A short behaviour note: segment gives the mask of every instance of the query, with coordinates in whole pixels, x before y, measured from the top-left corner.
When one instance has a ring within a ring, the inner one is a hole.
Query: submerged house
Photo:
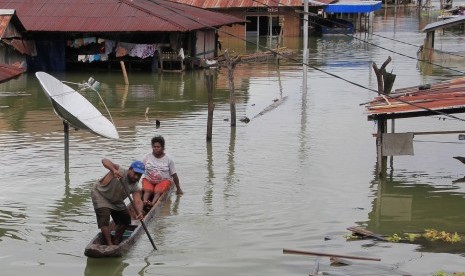
[[[23,39],[22,35],[25,31],[24,27],[16,15],[14,10],[8,9],[0,9],[0,82],[4,82],[21,74],[27,70],[26,61],[26,55],[35,55],[35,45],[33,41]]]
[[[322,16],[324,20],[312,20],[321,26],[321,30],[323,34],[349,34],[357,31],[360,32],[367,32],[372,28],[373,24],[374,12],[380,10],[382,7],[382,1],[360,0],[338,0],[324,6],[322,10],[319,12]]]
[[[216,52],[217,40],[216,29],[222,26],[244,22],[239,18],[164,0],[70,0],[57,1],[37,0],[33,1],[23,0],[0,0],[0,9],[15,10],[18,18],[24,26],[24,36],[35,41],[37,56],[27,57],[28,71],[62,71],[84,66],[109,68],[119,65],[121,60],[127,62],[130,68],[137,67],[149,69],[184,70],[185,66],[194,66],[204,59],[214,58]]]
[[[267,36],[277,36],[282,33],[283,37],[300,37],[303,33],[303,0],[263,0],[223,1],[201,0],[171,0],[173,1],[219,12],[241,18],[247,21],[245,25],[237,25],[230,27],[222,27],[221,29],[224,33],[240,37]],[[321,35],[321,30],[330,27],[339,27],[343,25],[339,19],[344,18],[354,22],[350,25],[355,25],[355,29],[359,30],[364,29],[363,23],[361,17],[366,17],[367,21],[369,16],[375,11],[381,9],[381,1],[351,0],[309,0],[309,10],[310,14],[309,18],[310,32]],[[365,27],[368,23],[369,22],[365,22]]]
[[[257,1],[253,0],[233,1],[190,0],[173,0],[173,1],[219,12],[228,15],[241,18],[247,21],[245,25],[237,25],[230,27],[223,27],[220,29],[226,33],[239,37],[256,36],[277,36],[282,32],[283,36],[288,37],[299,37],[302,33],[302,21],[303,15],[296,12],[296,10],[303,10],[303,0],[263,0]],[[315,13],[325,5],[336,0],[322,0],[320,1],[309,1],[309,9]]]

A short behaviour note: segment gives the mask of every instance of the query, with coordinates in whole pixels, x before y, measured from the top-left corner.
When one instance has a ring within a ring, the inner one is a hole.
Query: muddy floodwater
[[[32,73],[0,85],[0,275],[216,275],[282,275],[305,276],[312,272],[317,257],[283,254],[283,248],[377,258],[382,261],[352,261],[351,266],[332,267],[327,257],[318,258],[320,270],[337,275],[432,275],[440,271],[465,272],[464,248],[451,245],[427,247],[413,244],[380,242],[371,239],[346,241],[349,226],[362,226],[382,235],[422,231],[428,228],[461,233],[465,232],[465,165],[451,157],[459,155],[465,156],[465,144],[456,134],[414,136],[414,156],[396,156],[388,166],[386,179],[377,179],[376,172],[375,122],[368,121],[364,104],[377,96],[372,91],[350,84],[347,80],[371,89],[377,89],[376,77],[371,67],[374,61],[379,66],[390,56],[392,60],[387,69],[397,75],[393,89],[442,81],[463,75],[465,62],[446,61],[439,67],[418,64],[414,57],[426,34],[421,31],[436,15],[410,9],[390,10],[376,12],[373,34],[366,35],[310,38],[308,90],[302,88],[301,39],[285,39],[285,45],[297,53],[289,60],[243,64],[236,66],[237,128],[230,128],[228,75],[226,69],[214,70],[214,100],[215,104],[212,143],[206,143],[207,109],[207,93],[203,71],[155,74],[129,71],[130,85],[125,87],[121,71],[54,74],[61,80],[78,83],[92,77],[101,83],[100,94],[111,114],[120,136],[118,140],[102,138],[82,130],[69,130],[69,166],[65,163],[63,126]],[[126,256],[112,259],[90,259],[83,255],[85,246],[98,231],[90,196],[92,184],[107,172],[100,163],[104,156],[125,167],[151,150],[150,140],[156,134],[166,138],[166,150],[175,160],[184,196],[172,195],[160,215],[147,226],[159,250],[155,252],[144,233]],[[458,114],[459,120],[438,116],[396,120],[396,132],[452,130],[465,130],[465,115]],[[464,52],[465,38],[463,30],[437,32],[435,47],[444,51]],[[223,48],[252,52],[258,46],[236,39],[224,39]],[[82,91],[82,95],[106,115],[105,108],[95,91]],[[283,102],[272,109],[267,109],[277,100]],[[247,124],[238,120],[244,117],[251,118]]]

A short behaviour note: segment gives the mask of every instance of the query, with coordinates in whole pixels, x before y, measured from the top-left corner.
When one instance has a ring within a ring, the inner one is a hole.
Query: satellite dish
[[[51,75],[44,72],[37,72],[36,75],[45,93],[53,105],[55,113],[65,121],[74,127],[80,129],[86,129],[98,135],[112,139],[118,139],[119,137],[118,133],[113,123],[111,122],[96,109],[89,101],[76,91]]]

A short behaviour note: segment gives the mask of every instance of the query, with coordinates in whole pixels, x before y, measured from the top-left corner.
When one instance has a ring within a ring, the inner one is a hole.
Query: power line
[[[420,44],[420,46],[406,42],[405,42],[391,38],[376,34],[372,34],[372,35],[387,39],[393,41],[403,44],[416,47],[419,48],[422,46]],[[443,52],[441,53],[447,54],[453,56],[461,57],[465,58],[465,56],[457,54],[458,53],[447,52]],[[422,49],[430,50],[434,50],[434,48],[430,48],[426,47]]]
[[[343,35],[360,41],[373,46],[377,47],[386,51],[391,52],[398,55],[421,62],[422,62],[439,67],[445,69],[452,71],[454,71],[463,75],[465,75],[465,72],[461,71],[448,67],[433,63],[433,62],[426,60],[421,60],[416,57],[412,57],[405,54],[394,51],[378,45],[374,43],[363,40],[353,35],[345,34],[343,34]],[[345,27],[344,25],[338,22],[334,21],[333,20],[321,17],[317,17],[323,20],[323,21],[332,23],[332,24],[340,26]],[[267,7],[271,7],[270,6],[264,3],[257,0],[251,0],[254,2],[258,3]],[[316,17],[319,15],[309,12],[309,16],[310,15],[314,17]],[[312,22],[312,24],[317,25],[321,27],[322,25],[315,22]],[[280,3],[275,0],[271,0],[271,1],[276,3],[279,5]],[[292,8],[291,6],[283,5],[283,7],[288,7]],[[426,49],[432,49],[430,48],[423,48]],[[298,18],[300,19],[300,15]]]
[[[383,93],[349,80],[332,73],[326,71],[317,67],[309,65],[309,64],[287,56],[280,53],[272,49],[247,40],[242,38],[223,30],[213,27],[201,22],[197,19],[195,19],[170,7],[168,7],[152,0],[147,0],[155,4],[165,8],[192,21],[204,26],[205,28],[212,29],[243,41],[247,43],[250,43],[260,48],[265,49],[275,54],[276,55],[292,61],[296,63],[299,63],[315,70],[344,81],[353,85],[361,88],[384,96],[391,99],[395,99],[405,104],[409,105],[434,113],[458,120],[465,121],[465,119],[460,118],[453,115],[442,112],[421,106],[414,103],[411,103],[398,98],[399,97],[394,97],[389,94]],[[269,7],[268,5],[261,3],[265,6]],[[364,43],[366,41],[360,40]],[[372,45],[377,46],[376,43]],[[251,0],[256,2],[256,0]]]

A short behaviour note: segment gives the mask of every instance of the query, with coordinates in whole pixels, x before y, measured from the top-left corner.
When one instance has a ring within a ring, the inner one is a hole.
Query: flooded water
[[[155,74],[133,72],[129,74],[130,85],[125,87],[121,72],[87,72],[56,75],[61,80],[78,83],[93,77],[101,83],[100,94],[108,107],[120,135],[119,141],[102,138],[81,130],[70,130],[69,166],[65,165],[63,126],[32,73],[3,84],[0,89],[0,204],[0,264],[3,275],[220,275],[309,275],[317,257],[283,254],[283,248],[338,254],[381,258],[381,262],[353,260],[351,266],[339,267],[330,266],[329,258],[319,257],[320,270],[337,275],[432,275],[440,271],[464,272],[464,248],[427,247],[410,244],[380,242],[371,240],[345,241],[349,226],[363,226],[375,232],[387,235],[430,228],[465,233],[465,207],[464,165],[451,157],[465,154],[464,143],[455,135],[415,136],[413,156],[395,157],[388,169],[386,178],[379,180],[376,176],[375,122],[368,121],[363,104],[377,95],[366,89],[350,84],[346,80],[377,90],[376,76],[371,68],[372,61],[380,66],[391,55],[392,60],[387,69],[397,75],[394,89],[445,80],[465,72],[465,62],[445,64],[455,70],[421,66],[413,59],[425,36],[420,30],[434,17],[403,9],[396,14],[391,10],[376,13],[373,36],[311,38],[307,93],[302,86],[302,68],[299,53],[293,60],[265,63],[239,64],[235,72],[235,87],[237,91],[237,118],[248,117],[252,120],[247,124],[237,120],[237,128],[230,128],[229,96],[227,70],[215,71],[213,142],[206,143],[207,95],[203,71]],[[144,234],[125,257],[110,259],[90,259],[83,255],[84,248],[97,231],[90,195],[91,185],[106,172],[100,161],[105,157],[123,166],[151,151],[150,140],[156,134],[166,138],[166,151],[175,159],[184,195],[171,195],[160,216],[147,226],[159,250],[155,252]],[[422,118],[396,120],[396,132],[449,130],[465,130],[465,122],[435,116]],[[436,34],[436,48],[463,53],[464,37],[460,30]],[[250,52],[252,47],[239,40],[231,40],[222,47]],[[105,109],[95,92],[87,91],[81,93],[104,113]],[[288,39],[285,46],[297,50],[301,48],[301,41]],[[262,114],[277,98],[282,104]]]

